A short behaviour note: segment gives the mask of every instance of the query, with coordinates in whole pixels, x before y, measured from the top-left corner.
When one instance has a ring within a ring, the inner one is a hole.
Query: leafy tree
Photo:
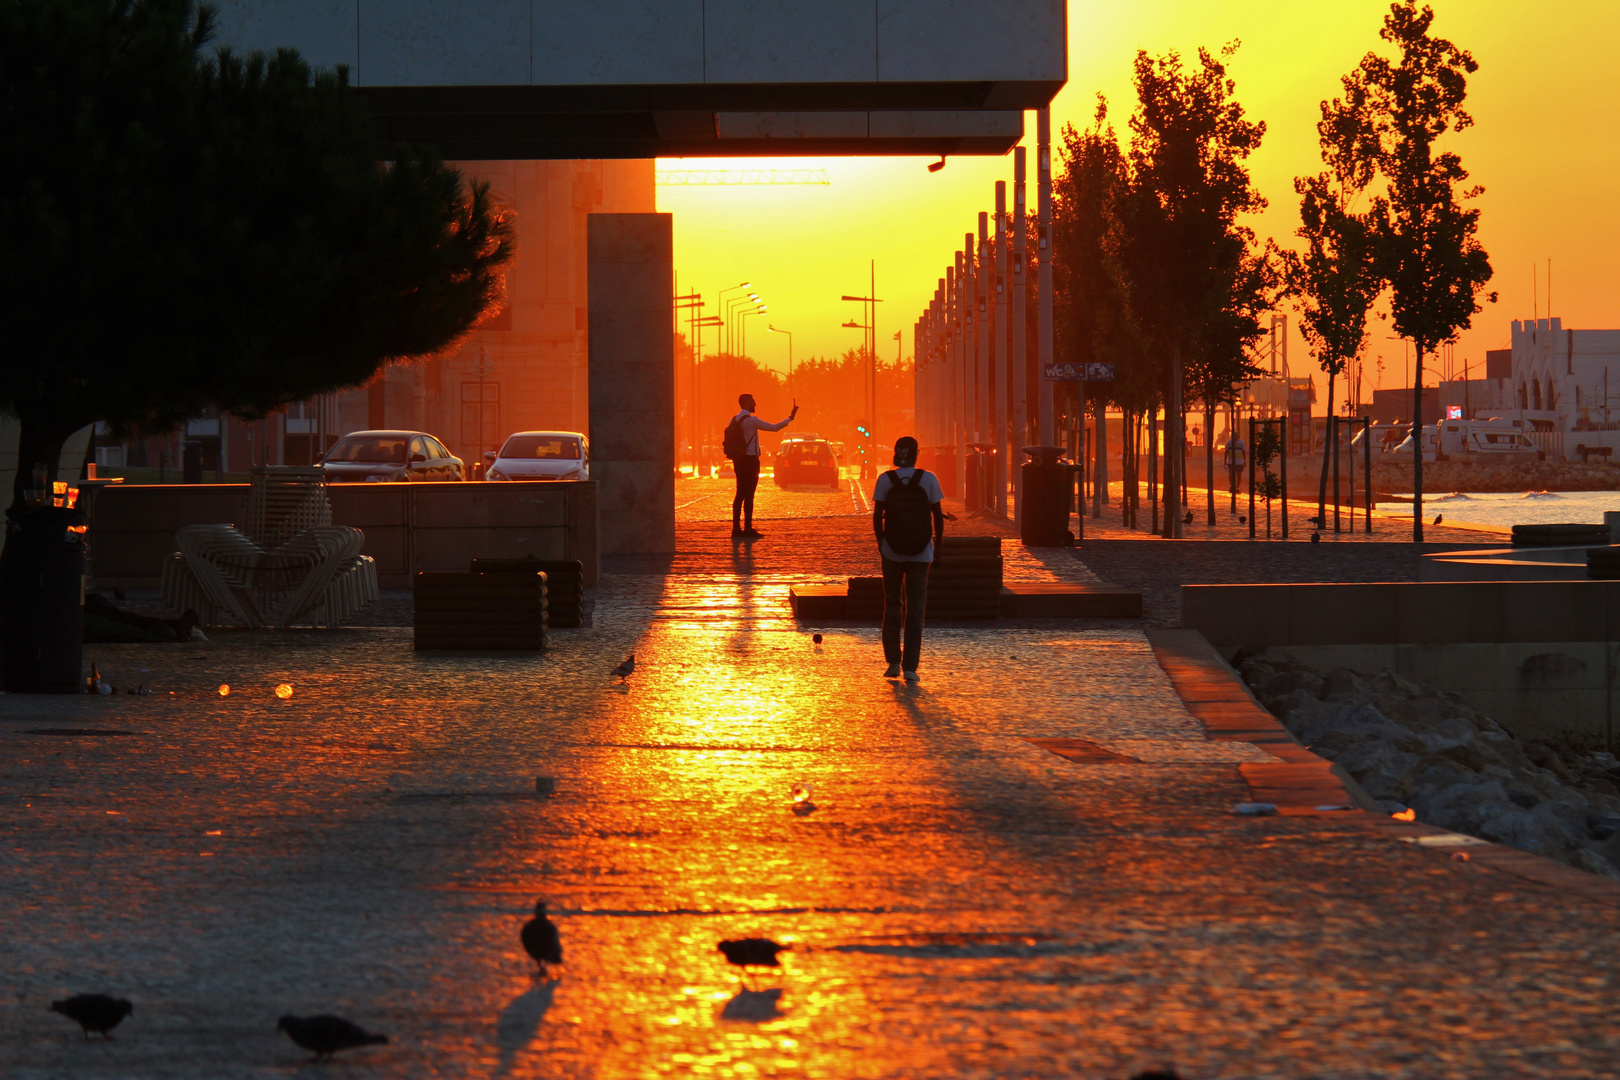
[[[1335,415],[1335,380],[1365,343],[1367,315],[1385,284],[1379,272],[1376,224],[1365,214],[1356,212],[1356,205],[1375,177],[1377,139],[1366,84],[1355,76],[1344,78],[1344,96],[1322,102],[1318,133],[1325,170],[1315,176],[1296,178],[1294,186],[1301,199],[1301,226],[1295,233],[1306,242],[1304,253],[1284,252],[1285,279],[1301,316],[1300,328],[1328,379],[1327,415]],[[1332,440],[1325,440],[1319,486],[1318,527],[1325,526],[1325,499]]]
[[[1235,289],[1255,245],[1252,232],[1235,224],[1239,214],[1261,211],[1267,203],[1252,186],[1244,161],[1264,137],[1265,124],[1246,120],[1223,62],[1200,48],[1197,67],[1188,70],[1174,50],[1157,59],[1139,51],[1134,68],[1139,107],[1131,119],[1130,186],[1121,202],[1118,251],[1135,319],[1168,363],[1161,380],[1166,411],[1165,535],[1179,535],[1181,526],[1179,470],[1182,446],[1183,377],[1186,365],[1207,347],[1211,326],[1230,316]],[[1229,58],[1238,45],[1234,42],[1220,52]]]
[[[344,71],[316,73],[291,50],[244,56],[206,50],[213,31],[212,11],[189,0],[0,0],[0,203],[0,313],[9,335],[0,363],[0,406],[22,420],[17,498],[31,463],[55,465],[65,437],[92,421],[108,421],[116,430],[164,430],[210,406],[251,418],[312,395],[366,382],[384,363],[436,353],[454,345],[498,300],[513,247],[512,223],[493,205],[486,185],[465,186],[458,172],[433,158],[401,150],[387,163]]]
[[[1374,225],[1382,272],[1391,287],[1391,318],[1398,332],[1414,344],[1414,543],[1423,541],[1422,476],[1422,364],[1424,355],[1471,325],[1472,316],[1482,310],[1477,299],[1492,275],[1488,256],[1476,237],[1480,210],[1463,206],[1456,187],[1469,177],[1456,153],[1436,150],[1435,143],[1451,132],[1465,131],[1474,122],[1464,107],[1468,76],[1479,68],[1469,52],[1430,34],[1434,11],[1411,0],[1397,0],[1386,15],[1380,36],[1400,51],[1397,63],[1371,52],[1345,81],[1367,100],[1366,117],[1348,118],[1344,145],[1354,167],[1364,169],[1374,163],[1388,184],[1386,194],[1375,200],[1368,217]],[[1475,200],[1484,190],[1477,185],[1460,193],[1461,200]]]
[[[1091,384],[1086,388],[1098,420],[1096,449],[1097,507],[1106,503],[1106,406],[1110,401],[1124,408],[1136,387],[1129,385],[1133,373],[1140,373],[1145,358],[1114,254],[1117,228],[1116,205],[1129,179],[1114,127],[1107,122],[1107,99],[1100,93],[1092,124],[1083,133],[1066,124],[1061,134],[1060,171],[1053,183],[1053,233],[1055,333],[1057,350],[1062,359],[1078,363],[1113,362],[1126,381]]]
[[[1280,284],[1278,261],[1273,246],[1257,247],[1252,232],[1239,228],[1246,242],[1231,278],[1230,290],[1223,305],[1207,323],[1186,373],[1204,410],[1207,525],[1216,525],[1214,498],[1215,467],[1213,433],[1217,409],[1235,396],[1235,386],[1261,374],[1261,368],[1252,361],[1252,346],[1268,330],[1261,320],[1274,308]]]

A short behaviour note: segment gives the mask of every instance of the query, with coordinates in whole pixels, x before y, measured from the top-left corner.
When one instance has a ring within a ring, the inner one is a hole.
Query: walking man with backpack
[[[919,682],[917,670],[925,615],[928,572],[935,555],[935,541],[943,539],[942,489],[934,474],[916,467],[918,442],[908,435],[895,443],[893,461],[895,468],[879,476],[873,494],[873,523],[882,559],[884,586],[884,613],[881,635],[887,666],[885,678],[903,677],[909,683]]]
[[[751,394],[739,395],[740,412],[732,418],[724,432],[722,452],[733,461],[736,480],[736,492],[733,503],[733,538],[754,540],[762,536],[753,526],[754,499],[761,468],[758,431],[776,432],[783,429],[796,417],[798,410],[796,402],[788,418],[773,424],[755,416],[756,403]]]

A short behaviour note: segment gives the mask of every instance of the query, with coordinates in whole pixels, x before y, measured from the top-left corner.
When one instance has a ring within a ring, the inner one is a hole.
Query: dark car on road
[[[463,479],[463,462],[432,435],[419,431],[369,430],[353,432],[341,438],[323,455],[321,462],[329,482],[391,482],[458,481]]]
[[[830,445],[824,440],[817,438],[800,438],[783,441],[774,461],[774,480],[778,487],[815,487],[837,489],[840,475],[838,461]]]

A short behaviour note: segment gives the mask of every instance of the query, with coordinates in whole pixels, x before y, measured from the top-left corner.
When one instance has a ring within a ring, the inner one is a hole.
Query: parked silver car
[[[320,459],[329,482],[375,482],[458,481],[463,479],[463,462],[434,437],[424,432],[389,430],[355,431],[339,439]]]
[[[486,454],[486,479],[493,481],[568,481],[589,479],[589,443],[585,435],[578,432],[556,431],[527,431],[511,434],[498,452]]]

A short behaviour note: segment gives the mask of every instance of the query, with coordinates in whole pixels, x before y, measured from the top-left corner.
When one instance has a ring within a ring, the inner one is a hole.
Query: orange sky
[[[1484,184],[1482,240],[1490,254],[1500,301],[1485,308],[1461,338],[1455,355],[1478,366],[1485,350],[1507,345],[1510,320],[1532,315],[1532,268],[1552,259],[1554,312],[1575,328],[1620,328],[1620,71],[1610,54],[1620,38],[1620,5],[1610,0],[1578,0],[1536,5],[1498,0],[1441,0],[1435,32],[1472,51],[1481,68],[1469,84],[1475,129],[1450,139],[1477,183]],[[679,289],[707,294],[747,279],[770,305],[770,322],[794,333],[795,357],[833,353],[859,343],[860,332],[839,327],[858,312],[837,297],[866,289],[868,259],[877,259],[881,354],[893,356],[895,329],[905,329],[905,353],[911,354],[910,327],[979,211],[991,209],[995,179],[1012,179],[1010,154],[1004,158],[954,158],[936,175],[918,158],[660,160],[659,168],[824,168],[832,184],[825,187],[661,187],[659,209],[674,213]],[[1259,234],[1288,242],[1298,219],[1292,177],[1319,170],[1315,128],[1318,104],[1367,50],[1384,45],[1376,36],[1386,1],[1269,2],[1141,0],[1128,4],[1070,1],[1069,83],[1054,103],[1054,125],[1087,123],[1098,91],[1106,93],[1122,135],[1133,103],[1129,69],[1136,50],[1192,52],[1238,38],[1243,44],[1229,68],[1248,113],[1269,126],[1264,145],[1251,159],[1254,180],[1273,205],[1251,223]],[[1368,360],[1382,352],[1385,388],[1403,384],[1403,347],[1386,324],[1375,324]],[[750,319],[749,353],[785,369],[787,339],[763,332],[763,319]],[[1314,366],[1296,333],[1289,348],[1292,371]],[[1034,113],[1026,119],[1033,177]],[[1539,310],[1547,315],[1544,279]]]

